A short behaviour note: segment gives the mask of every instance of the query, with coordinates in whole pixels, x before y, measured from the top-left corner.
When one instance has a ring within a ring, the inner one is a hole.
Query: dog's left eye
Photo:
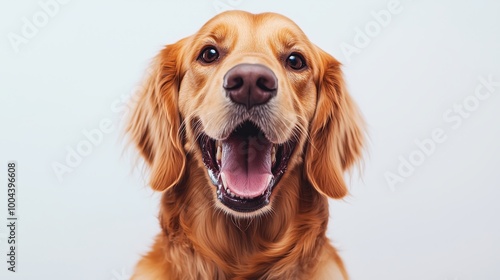
[[[205,63],[212,63],[218,59],[219,57],[219,53],[215,47],[211,46],[207,47],[205,47],[201,52],[198,58],[200,60]]]
[[[293,69],[294,70],[300,70],[306,67],[306,63],[304,58],[301,54],[295,53],[293,53],[289,55],[286,61],[287,66]]]

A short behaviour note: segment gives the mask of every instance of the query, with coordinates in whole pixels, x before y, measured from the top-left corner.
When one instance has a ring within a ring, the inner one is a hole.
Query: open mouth
[[[225,140],[214,140],[203,133],[198,139],[203,157],[203,161],[207,169],[212,182],[217,187],[217,197],[224,205],[237,212],[254,212],[269,204],[269,199],[274,188],[286,170],[290,157],[297,143],[291,140],[282,144],[275,144],[269,141],[262,130],[251,122],[247,121],[239,125]]]

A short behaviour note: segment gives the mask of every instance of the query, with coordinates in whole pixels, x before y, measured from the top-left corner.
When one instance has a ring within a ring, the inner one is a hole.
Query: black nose
[[[261,105],[266,103],[277,94],[278,81],[272,70],[265,66],[260,64],[239,64],[229,70],[225,75],[223,79],[223,86],[226,92],[226,95],[235,103],[244,105],[249,109],[257,105]]]

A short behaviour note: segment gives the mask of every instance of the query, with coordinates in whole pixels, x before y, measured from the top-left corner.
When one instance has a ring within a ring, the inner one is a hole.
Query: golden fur
[[[340,258],[325,236],[329,215],[328,198],[343,198],[348,191],[342,174],[360,158],[363,139],[362,120],[353,101],[345,88],[339,62],[311,43],[299,28],[290,20],[277,14],[267,13],[256,15],[239,11],[221,13],[208,22],[195,34],[165,47],[155,59],[153,69],[129,122],[128,132],[150,169],[150,186],[155,190],[163,192],[159,217],[162,232],[158,235],[151,251],[141,259],[132,278],[136,280],[157,279],[348,279],[347,274]],[[240,63],[260,63],[272,69],[279,81],[279,92],[271,104],[266,123],[271,124],[275,132],[268,135],[271,141],[282,142],[295,136],[297,145],[284,175],[273,191],[269,204],[258,213],[239,215],[218,202],[202,161],[200,149],[195,139],[200,131],[215,138],[223,134],[231,121],[231,104],[222,93],[221,82],[224,75],[230,68]],[[205,45],[216,45],[221,51],[220,62],[202,66],[196,58]],[[292,51],[301,52],[307,61],[307,68],[302,71],[292,71],[283,65],[283,58]]]

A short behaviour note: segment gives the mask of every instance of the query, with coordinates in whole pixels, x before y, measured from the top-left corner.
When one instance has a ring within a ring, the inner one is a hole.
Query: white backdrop
[[[127,101],[138,86],[150,60],[164,44],[171,43],[191,34],[221,9],[232,8],[256,12],[272,11],[284,14],[298,23],[313,42],[342,61],[350,90],[367,120],[370,139],[362,176],[350,176],[351,194],[345,201],[331,201],[331,219],[328,234],[339,249],[353,280],[479,280],[500,279],[500,169],[500,1],[388,1],[266,1],[262,0],[158,1],[120,1],[39,0],[35,1],[0,1],[0,279],[127,279],[140,255],[145,252],[159,229],[157,223],[158,195],[147,189],[144,172],[133,168],[133,158],[125,148],[120,125]],[[18,163],[17,248],[16,273],[7,271],[7,163],[11,159]],[[79,148],[84,155],[74,155]]]

